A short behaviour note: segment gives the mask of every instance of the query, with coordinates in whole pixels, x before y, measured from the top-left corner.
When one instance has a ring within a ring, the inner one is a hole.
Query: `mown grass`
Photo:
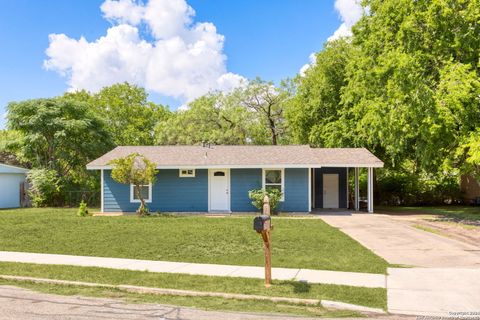
[[[340,317],[357,317],[361,316],[358,312],[339,310],[329,310],[319,306],[306,306],[283,303],[276,303],[265,301],[251,301],[203,297],[160,296],[156,295],[128,293],[119,290],[102,288],[93,288],[77,286],[68,286],[44,284],[39,284],[31,282],[8,281],[0,279],[0,285],[12,285],[50,294],[65,295],[69,296],[74,295],[93,297],[110,298],[122,299],[132,303],[153,303],[166,305],[190,307],[206,310],[225,311],[253,312],[275,314],[289,314],[298,316],[323,317],[335,318]]]
[[[51,208],[41,209],[20,209],[0,211],[0,250],[30,252],[127,258],[221,264],[263,266],[262,241],[252,228],[253,217],[242,217],[210,218],[202,216],[182,216],[163,218],[140,218],[136,216],[104,217],[77,217],[74,209]],[[373,273],[385,273],[388,263],[337,229],[330,226],[318,219],[274,219],[273,223],[275,228],[272,234],[273,248],[273,266]]]
[[[378,308],[386,309],[386,290],[381,288],[367,288],[321,284],[310,284],[293,281],[274,281],[271,288],[266,289],[262,280],[258,279],[188,275],[145,272],[113,269],[90,267],[64,266],[57,265],[46,265],[0,262],[0,275],[12,275],[89,282],[117,285],[121,284],[200,291],[236,293],[314,299],[322,299],[338,301]]]

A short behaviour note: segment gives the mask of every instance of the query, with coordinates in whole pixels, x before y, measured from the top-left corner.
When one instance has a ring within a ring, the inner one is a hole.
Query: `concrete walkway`
[[[388,312],[414,315],[437,316],[452,319],[480,319],[480,269],[442,268],[397,268],[388,270],[389,275],[387,280],[388,308]]]
[[[395,220],[386,215],[358,213],[349,215],[322,215],[321,219],[330,225],[338,228],[392,264],[396,264],[420,267],[447,268],[457,267],[466,268],[480,268],[480,247],[472,245],[439,235],[414,228],[403,221]]]
[[[0,261],[7,262],[12,262],[65,265],[98,267],[139,271],[146,271],[164,273],[175,273],[197,275],[239,277],[264,279],[264,268],[260,267],[227,265],[205,264],[177,262],[142,260],[115,258],[111,258],[65,255],[0,251]],[[275,280],[287,280],[304,281],[310,283],[332,284],[376,288],[386,288],[386,275],[374,274],[305,269],[289,268],[272,268],[272,278]]]

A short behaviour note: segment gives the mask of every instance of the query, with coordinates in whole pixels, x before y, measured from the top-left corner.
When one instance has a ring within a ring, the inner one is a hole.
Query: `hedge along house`
[[[120,146],[88,164],[87,170],[101,170],[101,212],[134,212],[140,204],[133,185],[119,184],[111,178],[111,160],[124,157],[133,153],[142,154],[157,165],[158,173],[155,184],[142,186],[142,192],[151,211],[180,212],[246,212],[257,211],[248,196],[249,190],[263,188],[277,188],[284,194],[279,209],[285,212],[309,212],[315,209],[330,208],[349,208],[348,172],[353,168],[355,172],[353,209],[359,210],[359,168],[368,168],[367,208],[369,212],[373,212],[373,169],[383,167],[382,162],[365,148],[312,148],[307,145],[267,146],[244,146]]]

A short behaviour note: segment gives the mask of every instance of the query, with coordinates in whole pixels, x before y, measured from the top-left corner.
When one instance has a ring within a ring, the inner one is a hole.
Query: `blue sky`
[[[196,84],[188,75],[198,70],[206,74],[212,73],[210,78],[200,79],[198,83],[210,83],[221,88],[229,85],[240,77],[250,79],[257,76],[277,82],[284,78],[294,76],[309,60],[310,53],[321,50],[323,44],[340,26],[345,19],[333,0],[285,0],[269,1],[247,0],[238,1],[222,0],[187,0],[188,4],[196,14],[182,12],[182,0],[176,0],[179,4],[166,19],[169,25],[186,16],[192,21],[167,33],[162,31],[163,25],[147,22],[133,22],[135,18],[119,11],[115,0],[110,0],[112,7],[100,10],[103,0],[50,0],[46,1],[24,0],[0,0],[0,113],[4,115],[6,104],[11,101],[59,95],[71,87],[93,90],[114,80],[101,70],[112,70],[111,60],[117,52],[126,52],[125,47],[115,48],[107,47],[112,52],[105,56],[96,52],[103,50],[101,45],[95,46],[96,40],[105,35],[108,29],[129,21],[130,28],[122,31],[123,39],[131,39],[130,31],[138,29],[140,39],[152,44],[149,53],[151,62],[148,66],[140,65],[133,71],[128,70],[128,61],[141,61],[142,53],[123,62],[117,62],[115,79],[126,80],[138,79],[139,84],[148,87],[152,100],[169,104],[173,109],[200,94],[206,88]],[[225,39],[212,41],[202,59],[192,63],[187,62],[190,56],[179,49],[169,55],[158,49],[179,35],[188,43],[202,43],[214,36],[223,35]],[[198,36],[192,30],[197,22],[210,22],[216,27],[216,31],[209,30]],[[66,34],[65,38],[49,41],[49,34]],[[69,48],[69,40],[77,40],[83,36],[85,40],[84,44],[76,43]],[[88,43],[89,47],[89,58],[81,53]],[[43,66],[45,60],[51,60],[49,70]],[[226,74],[227,84],[217,80]],[[139,5],[134,8],[148,11],[146,2],[145,8]],[[176,73],[186,72],[185,76],[177,78]],[[53,51],[47,56],[46,51],[51,46]],[[170,69],[170,64],[183,69]],[[89,75],[83,75],[84,70],[91,71]],[[152,45],[159,39],[163,44]],[[226,56],[226,62],[222,60],[221,55]],[[89,61],[84,67],[81,61]],[[4,125],[2,116],[0,127]],[[110,15],[108,20],[103,15]],[[60,73],[67,73],[63,78]]]

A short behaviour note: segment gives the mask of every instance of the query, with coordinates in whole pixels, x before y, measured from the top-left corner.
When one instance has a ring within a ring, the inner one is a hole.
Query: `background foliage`
[[[205,142],[217,144],[309,144],[320,147],[366,147],[385,162],[385,169],[377,171],[377,201],[394,204],[437,203],[459,200],[458,182],[460,175],[468,173],[480,177],[480,0],[364,0],[365,14],[353,28],[353,36],[328,42],[316,56],[316,61],[307,71],[277,85],[257,78],[228,93],[212,92],[196,99],[173,113],[168,107],[150,102],[145,89],[126,83],[115,84],[96,93],[81,91],[54,98],[13,102],[8,105],[8,129],[0,133],[0,154],[2,161],[19,163],[36,169],[53,170],[58,180],[59,194],[45,200],[44,204],[60,203],[68,190],[98,190],[98,175],[84,170],[87,163],[117,145],[198,144]]]

